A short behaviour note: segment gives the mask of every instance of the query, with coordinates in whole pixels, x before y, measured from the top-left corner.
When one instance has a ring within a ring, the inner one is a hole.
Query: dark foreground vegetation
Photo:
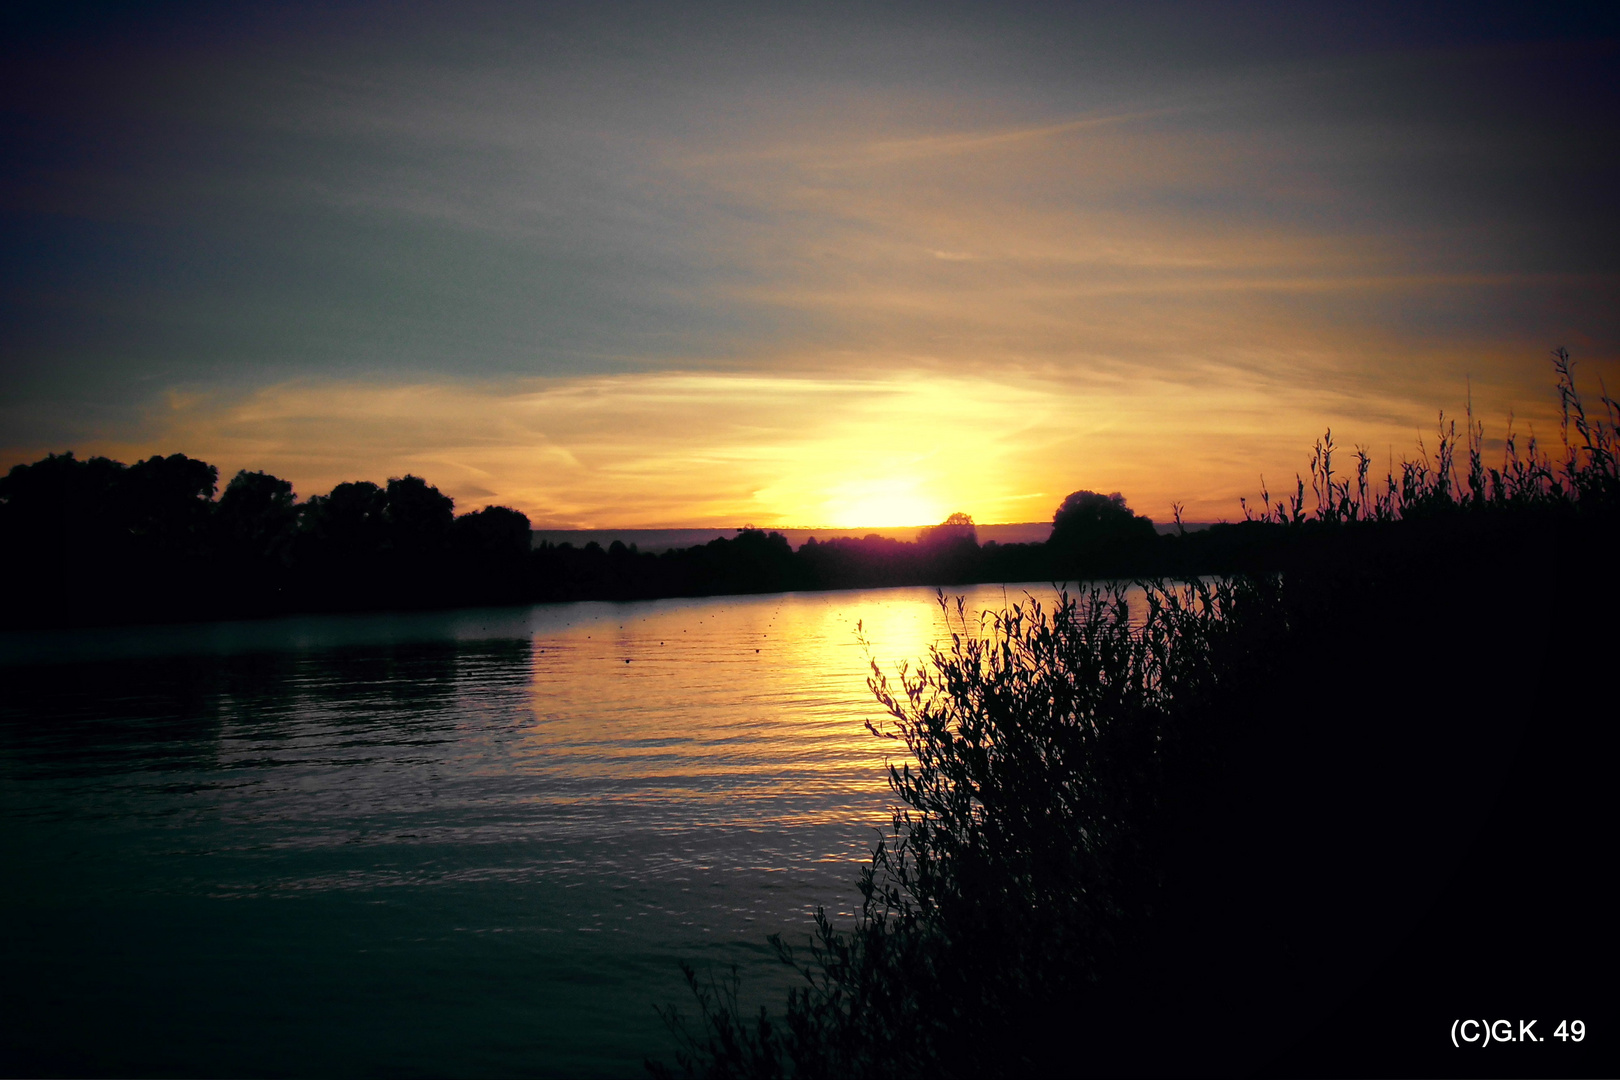
[[[734,980],[689,972],[697,1009],[668,1015],[684,1043],[678,1062],[651,1070],[713,1076],[920,1077],[1092,1074],[1469,1075],[1613,1075],[1618,1060],[1603,1024],[1613,963],[1611,860],[1616,822],[1608,731],[1616,717],[1615,557],[1620,521],[1614,401],[1597,420],[1584,414],[1563,355],[1558,360],[1567,421],[1561,460],[1509,439],[1503,467],[1486,467],[1479,427],[1446,434],[1435,452],[1374,489],[1364,463],[1341,481],[1326,442],[1292,498],[1251,516],[1277,571],[1239,574],[1192,586],[1149,585],[1146,616],[1133,630],[1120,596],[1100,591],[1009,609],[987,627],[965,626],[921,667],[890,677],[874,665],[871,686],[889,719],[873,733],[894,740],[895,819],[859,882],[865,905],[852,925],[835,927],[823,914],[808,945],[772,940],[804,979],[785,1004],[756,1012],[740,1007]],[[1534,1020],[1535,1042],[1452,1045],[1454,1020]]]

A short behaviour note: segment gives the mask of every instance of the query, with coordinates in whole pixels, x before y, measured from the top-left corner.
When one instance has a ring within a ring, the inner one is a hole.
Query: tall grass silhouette
[[[1611,512],[1620,501],[1620,462],[1615,435],[1620,424],[1620,405],[1600,386],[1601,414],[1589,416],[1576,384],[1573,359],[1560,347],[1552,356],[1560,404],[1561,457],[1554,462],[1531,432],[1522,445],[1510,419],[1500,467],[1487,467],[1484,457],[1485,429],[1469,405],[1462,433],[1441,412],[1436,446],[1431,453],[1420,444],[1420,456],[1405,460],[1385,477],[1381,488],[1370,482],[1371,460],[1365,448],[1355,449],[1353,475],[1341,478],[1333,466],[1338,451],[1330,429],[1313,446],[1308,477],[1315,506],[1307,507],[1306,480],[1298,477],[1294,494],[1273,502],[1269,492],[1262,492],[1259,510],[1242,501],[1245,519],[1287,524],[1317,523],[1386,522],[1462,510],[1497,511],[1549,508],[1565,511]],[[1467,464],[1459,468],[1458,445],[1462,445]]]
[[[1178,584],[1150,581],[1135,613],[1117,588],[1062,592],[1050,607],[1029,599],[975,626],[943,597],[951,641],[891,675],[874,663],[868,683],[887,719],[868,728],[896,748],[887,779],[896,803],[889,829],[860,875],[861,911],[841,929],[820,909],[808,944],[771,943],[802,978],[779,1012],[742,1010],[737,979],[686,972],[697,1014],[664,1013],[680,1043],[674,1066],[648,1062],[654,1075],[853,1077],[1024,1075],[1053,1069],[1155,1074],[1320,1066],[1311,1055],[1334,1008],[1394,1026],[1367,1054],[1398,1046],[1427,1053],[1431,1010],[1461,1007],[1441,997],[1571,975],[1571,967],[1527,946],[1478,956],[1477,939],[1503,911],[1596,920],[1589,890],[1554,895],[1587,844],[1601,844],[1600,782],[1592,773],[1590,668],[1613,649],[1613,620],[1573,588],[1540,585],[1550,564],[1609,572],[1620,494],[1615,435],[1620,409],[1603,389],[1601,415],[1585,412],[1567,352],[1553,355],[1563,415],[1561,458],[1509,433],[1501,467],[1485,466],[1481,425],[1443,425],[1438,445],[1373,486],[1364,450],[1347,478],[1336,473],[1331,431],[1319,441],[1293,495],[1245,516],[1329,540],[1298,544],[1282,571]],[[1558,626],[1560,635],[1514,636],[1511,663],[1481,674],[1493,650],[1407,612],[1413,605],[1468,625]],[[1479,831],[1499,820],[1524,839],[1523,879],[1478,870]],[[1264,1038],[1236,1038],[1261,1022]]]

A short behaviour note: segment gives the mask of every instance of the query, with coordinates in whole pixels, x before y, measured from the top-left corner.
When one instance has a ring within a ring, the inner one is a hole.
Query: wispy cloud
[[[848,14],[849,24],[760,12],[745,17],[701,6],[618,21],[582,7],[516,16],[410,7],[361,39],[332,30],[138,54],[110,77],[85,62],[38,69],[39,131],[61,131],[60,146],[25,159],[7,193],[8,304],[0,344],[0,441],[11,461],[48,449],[189,452],[292,476],[305,494],[344,479],[418,470],[468,500],[510,501],[544,521],[585,523],[828,522],[849,512],[972,512],[989,521],[1046,516],[1028,508],[1080,486],[1118,488],[1156,514],[1178,499],[1218,517],[1259,474],[1289,475],[1313,435],[1330,422],[1351,439],[1402,448],[1471,380],[1483,415],[1545,415],[1546,349],[1558,344],[1620,383],[1612,117],[1538,65],[1486,51],[1403,49],[1303,60],[1205,26],[1194,38],[1123,15],[994,15],[970,27],[912,15]],[[1569,155],[1569,168],[1532,167],[1551,152]]]
[[[1124,371],[1083,384],[1029,375],[959,376],[912,368],[867,378],[677,372],[499,383],[292,382],[241,393],[176,393],[148,412],[140,432],[80,447],[126,459],[178,449],[221,465],[227,478],[235,468],[265,469],[292,479],[302,496],[323,492],[340,481],[416,473],[438,484],[466,510],[489,502],[517,506],[539,524],[560,527],[647,527],[693,525],[853,526],[928,523],[961,509],[986,522],[1046,519],[1065,493],[1081,487],[1125,491],[1136,507],[1162,519],[1176,501],[1197,518],[1233,517],[1239,495],[1256,493],[1262,472],[1276,482],[1300,468],[1311,441],[1330,422],[1345,441],[1408,452],[1433,418],[1412,412],[1398,397],[1325,397],[1305,386],[1282,390],[1232,371],[1204,387]]]

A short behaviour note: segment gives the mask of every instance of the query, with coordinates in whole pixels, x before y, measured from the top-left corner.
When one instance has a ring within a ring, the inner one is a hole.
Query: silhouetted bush
[[[1565,355],[1557,356],[1570,433],[1561,463],[1509,447],[1503,469],[1485,470],[1470,430],[1467,475],[1457,477],[1450,428],[1436,451],[1370,492],[1363,455],[1354,480],[1334,476],[1330,436],[1313,459],[1314,509],[1297,493],[1227,534],[1257,538],[1282,570],[1181,586],[1150,582],[1136,618],[1116,591],[1015,606],[975,629],[957,606],[950,643],[892,679],[874,664],[869,684],[890,719],[872,732],[895,742],[893,823],[861,877],[862,909],[851,927],[835,927],[820,909],[809,946],[771,942],[804,979],[779,1012],[742,1013],[735,984],[687,974],[699,1010],[693,1021],[665,1013],[681,1042],[674,1069],[704,1076],[909,1077],[1215,1073],[1537,1072],[1532,1043],[1484,1064],[1460,1059],[1445,1034],[1455,1017],[1511,1007],[1528,1016],[1591,1009],[1607,969],[1545,943],[1552,926],[1575,941],[1603,934],[1609,915],[1592,852],[1607,847],[1615,808],[1602,747],[1612,706],[1601,677],[1616,653],[1612,604],[1590,599],[1612,582],[1616,532],[1615,403],[1600,420],[1583,413]],[[1560,1058],[1557,1071],[1601,1073],[1598,1059]]]
[[[804,956],[775,936],[771,943],[805,978],[780,1019],[739,1016],[732,1001],[687,971],[702,1014],[696,1031],[671,1016],[685,1043],[677,1064],[695,1074],[812,1077],[1029,1075],[1079,1051],[1104,1072],[1118,1066],[1134,1009],[1145,1007],[1155,983],[1152,942],[1166,927],[1166,868],[1177,839],[1172,780],[1199,748],[1199,722],[1218,683],[1237,678],[1283,634],[1285,622],[1275,582],[1255,581],[1150,591],[1144,621],[1134,628],[1121,593],[1063,597],[1049,613],[1032,601],[997,615],[984,635],[967,625],[959,600],[950,644],[893,681],[875,663],[869,684],[891,719],[872,733],[904,744],[888,780],[900,804],[860,883],[864,905],[854,927],[840,932],[818,909],[816,938]]]

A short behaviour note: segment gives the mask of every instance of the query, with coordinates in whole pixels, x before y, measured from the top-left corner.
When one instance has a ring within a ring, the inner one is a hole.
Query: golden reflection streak
[[[872,814],[877,827],[889,802],[885,765],[906,755],[904,743],[872,736],[863,725],[867,719],[882,725],[883,711],[866,686],[872,659],[893,679],[902,664],[925,663],[930,646],[949,647],[950,632],[959,630],[953,599],[949,624],[931,590],[911,588],[601,607],[605,617],[534,639],[533,726],[526,730],[516,766],[594,778],[635,778],[619,798],[708,803],[715,823],[842,824],[854,813]],[[962,590],[970,634],[989,633],[980,615],[1035,598],[1049,611],[1056,597],[1048,586],[973,586]],[[728,799],[754,808],[748,822],[732,822]]]

